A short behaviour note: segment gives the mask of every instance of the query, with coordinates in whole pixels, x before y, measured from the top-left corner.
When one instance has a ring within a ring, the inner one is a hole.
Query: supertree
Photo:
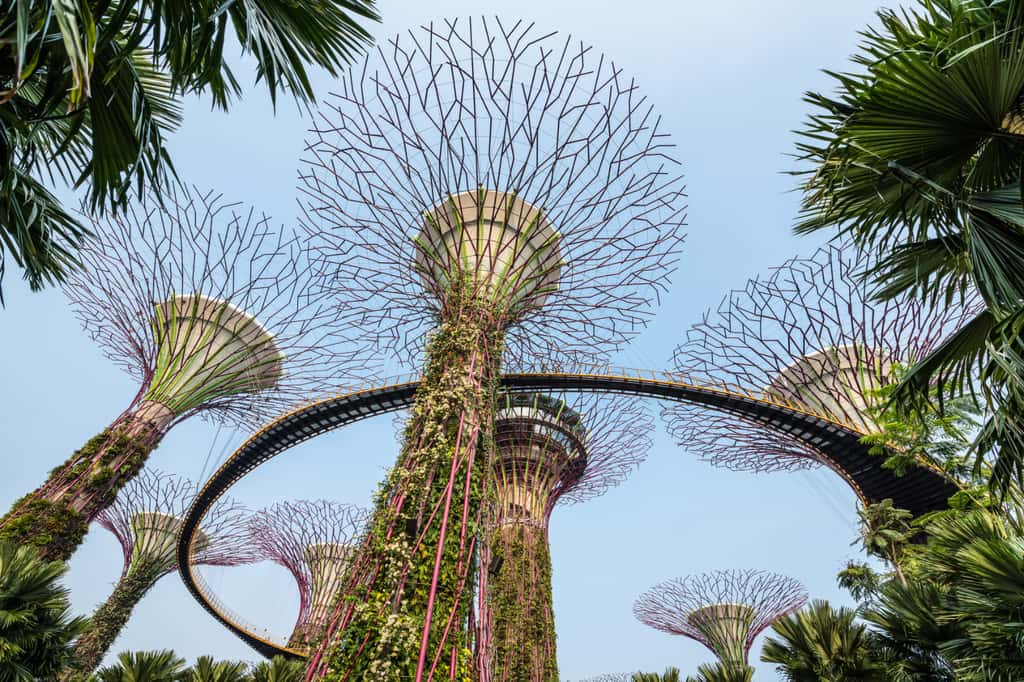
[[[249,523],[252,545],[262,558],[271,560],[288,570],[296,581],[300,599],[299,613],[288,644],[289,648],[308,648],[322,637],[334,599],[340,587],[345,568],[355,547],[365,533],[369,514],[359,507],[325,500],[276,503],[254,514]]]
[[[554,506],[581,502],[600,495],[625,479],[650,449],[653,421],[641,401],[630,397],[582,396],[575,397],[511,393],[501,396],[494,423],[491,463],[494,483],[486,515],[487,540],[483,546],[478,604],[477,679],[481,682],[557,682],[556,639],[552,598],[552,572],[548,530]]]
[[[381,349],[409,362],[421,358],[424,368],[398,461],[382,486],[368,540],[346,576],[346,596],[324,643],[312,661],[311,675],[353,679],[462,679],[470,674],[469,625],[487,466],[480,466],[478,447],[492,420],[502,359],[551,361],[601,353],[621,345],[644,324],[676,261],[682,238],[684,188],[652,108],[620,69],[581,43],[536,31],[530,24],[470,19],[429,25],[384,42],[361,68],[352,69],[340,83],[340,91],[323,107],[300,175],[304,223],[321,250],[325,289]]]
[[[336,325],[336,309],[319,304],[310,294],[311,268],[299,235],[274,228],[269,218],[248,208],[222,201],[219,196],[182,189],[158,199],[147,195],[125,211],[92,226],[96,236],[80,251],[82,266],[69,275],[64,290],[84,328],[110,358],[137,379],[138,390],[122,414],[55,470],[38,489],[18,501],[0,523],[0,535],[37,546],[46,557],[67,559],[86,535],[88,525],[116,496],[121,487],[137,474],[166,433],[176,424],[198,413],[223,423],[247,425],[260,422],[303,397],[339,385],[338,369],[350,348]]]
[[[686,342],[676,348],[673,361],[678,372],[737,386],[744,392],[764,395],[834,419],[861,433],[877,432],[875,406],[881,402],[878,391],[895,380],[899,368],[925,356],[971,316],[972,303],[933,307],[906,296],[876,302],[872,288],[861,275],[871,266],[871,260],[850,246],[830,244],[806,258],[793,258],[774,270],[766,279],[751,279],[743,289],[730,291],[713,315],[709,313],[688,331]],[[676,441],[712,464],[736,470],[761,471],[793,470],[833,464],[811,445],[741,418],[685,404],[665,409],[671,432]]]
[[[65,677],[70,680],[79,674],[87,674],[96,668],[128,620],[134,608],[159,579],[176,569],[176,542],[182,519],[199,489],[194,483],[184,478],[147,468],[123,487],[113,503],[97,515],[97,522],[115,535],[123,550],[123,571],[113,591],[91,616],[88,629],[76,642],[74,667]],[[199,564],[231,566],[254,562],[258,557],[251,544],[247,532],[248,510],[227,498],[217,502],[206,517],[195,545],[194,561]]]
[[[749,648],[757,636],[774,622],[803,606],[807,600],[806,590],[796,580],[764,571],[752,570],[731,570],[673,579],[659,584],[641,596],[634,605],[634,614],[642,623],[661,631],[694,639],[708,647],[726,668],[747,669]]]

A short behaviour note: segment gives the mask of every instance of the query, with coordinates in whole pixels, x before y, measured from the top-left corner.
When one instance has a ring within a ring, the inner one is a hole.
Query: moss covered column
[[[98,668],[103,658],[129,619],[135,607],[160,577],[166,573],[166,567],[158,562],[149,562],[133,566],[131,570],[119,580],[110,596],[96,610],[91,617],[88,628],[78,639],[75,646],[73,666],[59,678],[62,680],[73,680],[87,675]]]
[[[490,552],[494,558],[491,565],[495,567],[488,575],[488,616],[491,620],[490,665],[492,682],[558,682],[551,580],[551,561],[545,529],[526,523],[513,523],[501,526],[490,533]]]
[[[17,501],[0,521],[0,539],[8,539],[20,545],[35,546],[45,559],[67,561],[83,540],[95,515],[111,504],[123,486],[136,475],[166,433],[174,418],[170,410],[155,402],[145,401],[127,413],[77,451],[63,464],[52,471],[48,479],[41,487]]]
[[[411,413],[399,459],[379,491],[370,536],[346,577],[345,604],[326,655],[325,677],[332,680],[469,680],[471,667],[468,629],[478,552],[477,546],[487,466],[480,458],[480,444],[493,416],[503,337],[494,319],[493,306],[465,294],[473,287],[465,287],[449,295],[445,319],[428,343],[426,367]]]

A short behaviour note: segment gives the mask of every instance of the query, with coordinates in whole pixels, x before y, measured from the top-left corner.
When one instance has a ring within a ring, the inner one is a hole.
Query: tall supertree
[[[249,523],[252,545],[262,558],[276,562],[291,573],[297,584],[300,600],[299,613],[288,644],[289,648],[304,649],[319,641],[323,634],[346,567],[357,544],[365,533],[369,515],[367,511],[355,506],[324,500],[309,501],[301,500],[275,504],[254,514]]]
[[[641,596],[634,605],[634,614],[642,623],[666,633],[688,637],[701,642],[716,655],[724,667],[740,670],[748,667],[749,650],[757,636],[774,622],[803,606],[807,600],[807,593],[800,583],[790,578],[759,570],[731,570],[673,579],[659,584]]]
[[[971,316],[972,304],[931,307],[907,296],[879,302],[861,274],[870,267],[870,260],[854,248],[832,244],[821,248],[807,258],[794,258],[772,271],[766,279],[751,279],[743,289],[730,292],[715,312],[688,330],[687,341],[675,349],[674,364],[678,372],[694,375],[695,380],[722,382],[835,419],[864,434],[878,431],[873,407],[880,402],[878,390],[895,380],[898,365],[906,366],[926,355]],[[741,418],[685,404],[665,409],[671,433],[680,444],[715,465],[737,470],[766,471],[803,469],[831,462],[810,445]]]
[[[86,534],[88,526],[140,469],[171,427],[196,414],[231,424],[256,424],[300,399],[339,385],[338,369],[349,347],[336,327],[336,309],[319,305],[310,293],[311,269],[302,238],[276,228],[269,218],[243,206],[226,203],[219,196],[180,190],[159,198],[145,197],[125,211],[93,225],[95,236],[81,251],[82,266],[70,274],[64,288],[82,325],[109,357],[136,378],[138,389],[123,413],[54,471],[38,489],[18,501],[0,523],[0,536],[37,546],[47,558],[68,558]]]
[[[554,506],[580,502],[598,496],[625,479],[647,454],[651,444],[652,419],[640,400],[627,397],[579,396],[575,397],[513,393],[502,395],[495,418],[491,461],[494,483],[486,516],[487,541],[484,545],[480,580],[477,679],[481,682],[557,682],[556,639],[552,595],[552,571],[548,532]]]
[[[312,674],[342,679],[463,679],[470,674],[469,633],[487,467],[482,465],[479,446],[492,421],[503,359],[550,361],[604,352],[619,346],[641,328],[675,264],[682,238],[684,197],[682,181],[651,106],[619,68],[579,42],[539,32],[530,23],[471,20],[434,23],[384,42],[362,67],[350,70],[319,115],[300,178],[305,225],[319,245],[326,288],[381,350],[424,365],[399,459],[382,487],[368,541],[346,577],[345,598],[329,636],[313,661]]]
[[[135,607],[160,578],[176,570],[176,553],[177,535],[184,515],[198,491],[197,485],[186,479],[147,468],[125,486],[113,503],[98,514],[96,522],[114,534],[123,549],[123,571],[113,591],[91,616],[88,629],[76,642],[74,668],[64,677],[71,679],[77,674],[85,674],[95,670],[126,623]],[[229,566],[250,563],[258,559],[247,534],[248,511],[225,497],[216,503],[206,517],[195,545],[194,561],[199,564]]]

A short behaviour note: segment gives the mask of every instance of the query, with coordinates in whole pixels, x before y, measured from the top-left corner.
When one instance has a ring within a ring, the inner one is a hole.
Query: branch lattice
[[[417,357],[445,299],[445,284],[427,276],[417,261],[416,235],[424,223],[424,214],[456,195],[481,187],[521,198],[538,209],[557,232],[561,274],[556,289],[508,331],[506,359],[592,356],[626,341],[644,324],[676,262],[682,240],[685,194],[670,145],[651,106],[619,67],[581,42],[537,31],[531,23],[470,18],[433,23],[387,41],[361,67],[350,70],[324,108],[309,140],[300,183],[305,225],[322,256],[327,291],[378,346],[407,362]]]
[[[506,394],[499,404],[507,409],[518,409],[521,420],[503,416],[503,409],[499,407],[495,439],[499,457],[495,461],[496,468],[501,469],[499,461],[503,448],[548,453],[566,448],[566,435],[550,428],[545,411],[552,410],[563,418],[572,415],[571,436],[577,443],[583,455],[571,459],[549,456],[543,462],[527,462],[498,472],[499,494],[522,485],[534,485],[541,504],[545,527],[555,506],[582,502],[604,494],[607,490],[621,483],[645,458],[652,445],[651,434],[655,426],[650,412],[642,400],[626,396],[590,394],[565,394],[557,396],[541,396]],[[538,471],[524,470],[531,467]]]
[[[198,486],[186,478],[147,468],[126,484],[114,502],[98,514],[95,521],[115,536],[122,548],[124,560],[122,576],[144,561],[149,574],[155,574],[153,581],[176,569],[176,537],[180,524],[198,491]],[[246,508],[229,498],[221,498],[204,518],[193,557],[194,564],[229,566],[252,563],[258,558],[251,545],[247,530],[248,514]]]
[[[634,605],[634,615],[643,623],[653,628],[669,634],[684,636],[700,642],[720,656],[723,642],[716,635],[739,635],[744,658],[759,634],[777,620],[799,609],[806,603],[808,596],[803,586],[794,579],[760,570],[728,570],[672,579],[659,584],[641,596]],[[724,628],[715,628],[702,614],[715,607],[738,607],[750,610],[741,625],[733,614]]]
[[[187,386],[193,394],[207,388],[208,394],[172,407],[176,421],[199,412],[214,420],[254,427],[300,400],[332,391],[351,377],[341,373],[358,354],[343,333],[335,308],[313,297],[313,269],[303,239],[296,233],[276,228],[269,217],[243,205],[225,202],[220,195],[187,189],[167,191],[161,200],[147,194],[120,214],[92,222],[95,235],[81,250],[82,267],[71,273],[63,287],[81,324],[109,358],[141,382],[136,403],[153,387],[154,376],[166,363],[211,363],[210,372],[242,372],[231,384],[211,392],[209,387]],[[217,350],[217,344],[201,345],[184,340],[190,334],[199,334],[197,321],[188,317],[210,314],[208,299],[228,304],[222,308],[253,318],[247,330],[232,330],[240,334],[270,336],[261,352],[272,355],[279,367],[244,367],[239,358]],[[184,304],[176,312],[185,323],[155,324],[159,306],[175,297],[203,296],[204,304]],[[174,344],[185,345],[180,359],[165,357]],[[257,375],[262,368],[273,372],[271,382]]]
[[[292,573],[299,591],[300,606],[291,642],[301,647],[317,636],[326,624],[336,592],[339,587],[347,553],[362,540],[369,518],[369,512],[356,506],[324,500],[301,500],[277,503],[254,514],[248,523],[252,545],[262,558],[273,561]]]
[[[830,244],[805,258],[795,257],[772,271],[766,279],[752,278],[743,289],[731,291],[713,314],[709,312],[687,332],[687,340],[674,351],[673,363],[677,371],[741,387],[745,391],[794,402],[811,411],[824,414],[865,434],[876,429],[869,407],[877,403],[877,390],[894,380],[894,366],[923,358],[971,316],[973,302],[938,309],[906,296],[881,302],[873,301],[873,290],[861,275],[872,266],[869,258],[849,246]],[[820,465],[822,458],[812,447],[743,419],[694,406],[680,405],[664,409],[663,415],[676,442],[716,466],[745,471],[798,470]]]

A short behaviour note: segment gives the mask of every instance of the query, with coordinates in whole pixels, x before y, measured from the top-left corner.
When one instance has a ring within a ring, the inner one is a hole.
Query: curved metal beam
[[[510,391],[578,391],[627,394],[642,397],[698,404],[751,420],[810,445],[821,454],[821,461],[845,479],[864,505],[892,497],[896,505],[917,515],[945,507],[948,498],[958,490],[936,472],[917,467],[901,478],[882,468],[882,458],[870,455],[867,447],[860,443],[861,434],[851,426],[771,396],[753,394],[736,387],[707,385],[674,373],[618,369],[615,373],[573,373],[569,372],[515,373],[503,375],[502,386]],[[256,633],[217,599],[190,562],[190,548],[202,520],[210,506],[240,479],[273,457],[306,440],[363,419],[411,406],[419,380],[405,380],[378,387],[358,390],[307,404],[274,420],[248,439],[209,479],[195,499],[183,523],[177,546],[178,570],[189,592],[210,614],[263,656],[303,657],[303,652],[292,650]]]

